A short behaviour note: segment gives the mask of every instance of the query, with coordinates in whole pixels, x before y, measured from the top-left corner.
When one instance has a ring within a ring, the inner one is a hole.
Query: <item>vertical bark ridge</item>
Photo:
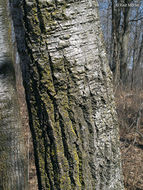
[[[66,73],[67,81],[67,96],[69,108],[68,111],[68,116],[71,121],[73,129],[72,129],[76,136],[76,139],[78,139],[78,142],[75,142],[76,150],[79,161],[79,180],[81,185],[81,189],[84,189],[85,187],[84,179],[83,174],[83,160],[82,153],[83,151],[80,145],[82,140],[80,137],[79,130],[79,125],[77,125],[77,121],[75,119],[71,114],[71,112],[74,113],[72,110],[72,104],[74,103],[71,97],[70,96],[70,86],[73,86],[71,85],[72,77],[70,77],[70,73],[68,69],[68,64],[69,64],[66,58],[65,56],[64,58],[64,52],[62,52],[63,54],[63,58],[64,68]]]
[[[41,10],[40,5],[38,0],[36,0],[37,12],[37,14],[39,22],[39,27],[41,31],[41,33],[45,33],[46,32],[45,27],[44,21]]]

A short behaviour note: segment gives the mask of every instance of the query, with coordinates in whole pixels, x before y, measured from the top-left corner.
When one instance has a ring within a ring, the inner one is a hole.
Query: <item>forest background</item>
[[[99,9],[101,24],[104,36],[106,49],[111,70],[112,70],[114,78],[114,89],[116,100],[117,111],[119,120],[120,132],[120,137],[123,169],[125,186],[129,190],[143,190],[143,55],[142,57],[143,51],[143,1],[141,0],[133,1],[135,0],[98,0],[99,5]]]

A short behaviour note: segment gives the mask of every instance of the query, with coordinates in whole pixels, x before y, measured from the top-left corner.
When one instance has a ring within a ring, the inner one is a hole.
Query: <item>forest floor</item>
[[[120,132],[121,152],[122,156],[122,164],[123,168],[124,180],[126,190],[143,190],[143,92],[138,90],[133,90],[135,91],[128,90],[118,89],[116,93],[116,103],[118,116],[119,120]]]

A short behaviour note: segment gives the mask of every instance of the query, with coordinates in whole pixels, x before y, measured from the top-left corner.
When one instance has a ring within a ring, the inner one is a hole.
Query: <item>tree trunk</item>
[[[128,62],[127,64],[128,54],[129,35],[129,20],[130,6],[127,5],[133,1],[131,0],[125,0],[124,3],[120,0],[117,0],[117,2],[116,4],[114,0],[111,0],[112,4],[112,45],[113,43],[112,50],[112,60],[111,69],[113,72],[114,77],[114,81],[115,85],[116,85],[121,82],[124,84],[126,83],[127,79],[127,70]],[[122,17],[123,14],[123,19],[121,19]]]
[[[29,0],[25,0],[22,5],[12,3],[12,12],[19,54],[21,59],[21,65],[29,112],[30,125],[33,139],[38,180],[40,190],[45,189],[62,190],[79,189],[88,190],[102,189],[111,190],[119,190],[123,189],[121,166],[121,162],[119,146],[118,126],[115,108],[112,85],[112,76],[108,65],[100,27],[98,12],[98,3],[94,0],[70,1],[59,0],[53,1]],[[24,22],[14,15],[21,14],[23,9],[23,18]],[[21,28],[23,23],[25,28]],[[24,44],[26,38],[26,46]],[[25,36],[23,35],[25,29]]]
[[[120,58],[120,71],[121,77],[120,77],[123,83],[125,84],[127,80],[127,70],[128,62],[127,64],[128,56],[128,50],[129,46],[128,48],[129,38],[129,25],[130,7],[125,7],[127,8],[123,8],[123,13],[124,17],[123,24],[123,29],[121,38],[121,42],[120,45],[121,43]],[[133,1],[131,0],[125,0],[125,3],[130,3]]]
[[[117,85],[120,81],[120,75],[121,77],[120,69],[120,65],[121,67],[120,62],[120,29],[121,13],[121,9],[120,7],[116,7],[114,0],[111,0],[112,4],[112,53],[111,58],[112,56],[112,60],[110,64],[111,64],[110,66],[113,73],[114,79],[114,84]],[[117,0],[117,3],[120,3],[120,0]]]

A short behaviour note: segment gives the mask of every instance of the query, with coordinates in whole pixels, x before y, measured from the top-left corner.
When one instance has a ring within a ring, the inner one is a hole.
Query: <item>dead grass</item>
[[[124,180],[126,190],[143,190],[143,91],[139,91],[124,90],[121,88],[117,90],[116,95],[116,99],[117,111],[119,119],[120,131],[121,148],[122,158],[122,164],[123,168]]]

